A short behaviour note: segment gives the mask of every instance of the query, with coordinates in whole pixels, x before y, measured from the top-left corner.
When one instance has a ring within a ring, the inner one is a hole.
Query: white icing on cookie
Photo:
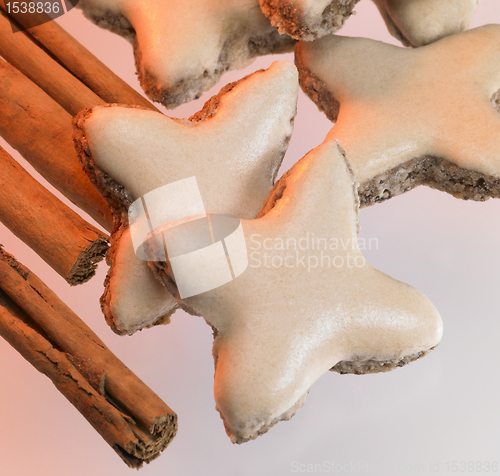
[[[239,277],[220,287],[183,301],[190,309],[200,314],[217,330],[214,343],[216,404],[232,442],[240,443],[253,439],[281,419],[288,419],[303,402],[310,387],[322,374],[343,362],[359,363],[363,361],[379,362],[381,366],[370,371],[390,370],[406,357],[416,358],[438,344],[442,334],[441,318],[433,305],[418,291],[383,274],[366,262],[357,245],[357,203],[352,175],[336,141],[326,141],[297,163],[277,184],[264,207],[265,215],[254,220],[242,220],[248,250],[249,266]]]
[[[500,117],[491,101],[500,86],[500,25],[490,25],[461,33],[417,49],[405,49],[366,39],[329,36],[315,42],[298,44],[296,55],[303,88],[336,123],[329,134],[329,139],[338,139],[346,151],[348,159],[361,186],[413,160],[419,161],[427,157],[443,158],[455,172],[482,174],[498,186],[500,177]],[[447,192],[446,183],[438,184]]]
[[[433,42],[446,36],[458,33],[468,28],[473,14],[480,0],[373,0],[379,9],[390,33],[408,46],[422,46]]]
[[[171,0],[81,0],[79,5],[87,16],[101,26],[121,34],[134,43],[139,79],[148,96],[170,108],[199,97],[203,91],[208,89],[216,83],[225,70],[243,68],[257,55],[290,51],[294,42],[286,36],[280,36],[261,12],[257,0],[193,0],[186,2]]]
[[[223,89],[220,95],[213,98],[205,111],[208,117],[197,120],[176,120],[152,111],[121,106],[95,107],[83,123],[82,127],[96,167],[107,174],[126,189],[134,200],[164,185],[190,177],[196,177],[206,211],[214,213],[227,213],[246,218],[254,218],[271,187],[292,133],[298,90],[297,70],[292,64],[275,62],[268,70],[257,72]],[[121,333],[131,333],[155,321],[159,315],[170,314],[176,307],[175,301],[165,288],[161,288],[147,267],[147,262],[139,260],[134,254],[129,231],[125,230],[117,243],[112,243],[113,266],[111,270],[107,298],[114,327]]]

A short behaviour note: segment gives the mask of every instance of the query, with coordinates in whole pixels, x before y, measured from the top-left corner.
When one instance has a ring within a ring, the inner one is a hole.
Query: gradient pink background
[[[272,475],[301,474],[299,465],[331,463],[345,465],[343,472],[390,475],[447,473],[452,461],[500,461],[500,378],[496,367],[500,357],[500,200],[479,203],[459,201],[446,194],[423,187],[361,212],[361,237],[378,239],[379,247],[364,253],[368,260],[382,271],[421,290],[433,301],[443,317],[445,332],[441,345],[426,358],[390,373],[370,376],[342,376],[335,373],[324,375],[312,388],[306,403],[290,422],[281,422],[267,434],[241,446],[231,445],[213,402],[212,331],[202,320],[177,311],[170,325],[144,331],[132,337],[118,337],[106,326],[98,304],[107,267],[101,263],[96,277],[84,286],[71,288],[35,254],[0,224],[0,243],[55,290],[64,301],[95,330],[111,349],[179,414],[179,434],[159,459],[141,470],[142,475]],[[129,470],[84,419],[55,389],[49,380],[35,370],[4,341],[0,339],[0,476],[102,476],[131,474]],[[57,21],[128,83],[139,90],[130,45],[124,40],[86,21],[79,10],[72,11]],[[293,137],[283,165],[282,172],[322,141],[332,125],[302,93]],[[367,37],[395,44],[371,1],[362,0],[340,34]],[[292,55],[260,58],[244,71],[226,73],[220,83],[200,99],[167,114],[185,118],[200,109],[205,101],[227,83],[279,59],[293,61]],[[482,0],[472,24],[500,23],[500,1]],[[38,176],[2,139],[0,144],[31,172]],[[356,464],[381,465],[367,469]]]

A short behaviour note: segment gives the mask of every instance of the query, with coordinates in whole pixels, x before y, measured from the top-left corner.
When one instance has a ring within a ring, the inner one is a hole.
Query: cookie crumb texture
[[[360,203],[361,207],[384,201],[408,191],[419,185],[426,185],[438,190],[446,192],[457,198],[466,200],[485,201],[489,198],[500,198],[500,179],[473,171],[460,168],[445,159],[434,157],[421,157],[409,161],[371,180],[360,185],[359,192]]]
[[[349,361],[341,361],[329,370],[344,374],[352,374],[361,375],[375,373],[387,372],[406,365],[417,360],[422,357],[426,356],[430,351],[435,349],[437,345],[427,350],[422,351],[400,358],[382,360],[375,358],[355,358]]]
[[[251,441],[268,432],[273,426],[282,421],[289,421],[301,407],[305,404],[309,390],[291,407],[291,408],[276,418],[260,415],[262,417],[254,420],[247,420],[240,422],[232,427],[229,424],[227,419],[218,407],[215,408],[218,410],[223,421],[226,432],[233,444],[242,444]]]
[[[296,46],[295,59],[295,63],[299,72],[299,82],[301,87],[304,92],[316,105],[321,112],[324,112],[328,119],[333,122],[337,120],[340,108],[340,104],[339,102],[328,89],[327,85],[312,72],[307,65],[304,57],[303,50],[300,43]]]
[[[356,4],[360,0],[348,0],[318,1],[311,0],[302,2],[295,0],[259,0],[263,12],[270,20],[273,26],[278,28],[279,33],[285,34],[295,39],[305,41],[310,41],[332,33],[341,28],[346,20],[354,13],[353,10]]]

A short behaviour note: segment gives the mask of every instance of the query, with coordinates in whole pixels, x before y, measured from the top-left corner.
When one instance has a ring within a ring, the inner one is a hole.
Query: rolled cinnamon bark
[[[21,27],[26,28],[26,32],[41,45],[69,71],[103,100],[108,103],[117,103],[137,105],[159,111],[154,105],[121,79],[54,21],[49,19],[48,15],[44,14],[25,15],[12,13],[8,16],[17,22]],[[4,1],[0,0],[0,8],[6,13]],[[13,38],[17,41],[17,34]],[[19,60],[23,61],[21,55]]]
[[[40,184],[6,152],[0,146],[0,221],[32,249],[70,284],[74,285],[86,282],[94,275],[97,263],[103,259],[108,246],[108,237],[83,219]]]
[[[0,9],[0,55],[7,61],[42,89],[72,115],[76,115],[81,110],[89,106],[105,103],[104,101],[34,43],[30,36],[25,32],[13,33],[9,21],[4,12]]]
[[[102,197],[94,188],[81,167],[73,145],[72,116],[30,80],[6,62],[0,59],[0,135],[15,149],[50,183],[77,206],[85,211],[108,231],[112,229],[113,220],[109,208]]]
[[[40,371],[48,376],[56,386],[83,415],[129,466],[137,468],[157,457],[174,437],[177,429],[177,416],[162,400],[118,359],[78,316],[71,311],[43,282],[0,247],[0,334]]]

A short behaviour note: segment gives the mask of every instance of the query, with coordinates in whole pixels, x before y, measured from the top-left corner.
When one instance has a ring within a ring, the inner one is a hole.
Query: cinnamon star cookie
[[[442,334],[442,321],[434,306],[418,291],[379,272],[366,262],[359,249],[357,241],[357,199],[353,176],[336,141],[326,141],[303,158],[276,183],[256,220],[242,220],[248,255],[249,266],[239,277],[215,289],[181,300],[181,306],[202,317],[214,328],[215,400],[229,436],[234,443],[241,443],[257,437],[280,420],[289,419],[304,402],[310,386],[328,370],[360,374],[392,370],[420,357],[439,344]],[[152,269],[165,284],[171,286],[176,280],[165,263],[149,262]],[[167,224],[154,232],[164,233],[165,243],[171,243],[177,229]]]
[[[139,108],[116,105],[98,106],[82,111],[75,119],[75,143],[85,170],[114,211],[115,223],[108,259],[110,267],[101,304],[108,324],[119,334],[131,334],[144,327],[165,321],[177,306],[174,298],[149,270],[147,263],[136,256],[128,220],[128,211],[131,204],[148,193],[180,180],[195,177],[207,212],[227,213],[246,218],[254,218],[273,184],[291,135],[295,116],[298,87],[297,71],[293,65],[283,62],[272,64],[268,70],[257,72],[235,83],[231,83],[205,104],[205,108],[189,119],[171,119],[159,113]]]
[[[458,33],[468,28],[473,14],[480,0],[373,0],[377,6],[384,20],[391,35],[398,39],[406,46],[416,47],[428,44],[446,36]]]
[[[294,41],[286,35],[280,35],[260,11],[258,0],[193,0],[189,1],[161,0],[81,0],[78,5],[87,17],[99,25],[123,36],[133,44],[138,75],[142,87],[151,99],[162,103],[168,108],[174,108],[185,102],[198,98],[206,90],[213,86],[225,71],[245,67],[255,56],[292,51]]]
[[[260,5],[263,12],[270,20],[273,25],[277,27],[280,33],[285,33],[293,38],[305,41],[310,41],[323,36],[334,32],[341,28],[347,18],[353,14],[353,8],[359,0],[259,0]]]
[[[500,25],[489,25],[444,38],[432,44],[416,49],[405,49],[366,39],[329,36],[312,43],[300,43],[295,52],[302,88],[334,124],[328,138],[340,140],[360,186],[360,197],[362,206],[384,200],[424,184],[464,199],[483,200],[500,197],[500,117],[498,113],[500,98]]]

